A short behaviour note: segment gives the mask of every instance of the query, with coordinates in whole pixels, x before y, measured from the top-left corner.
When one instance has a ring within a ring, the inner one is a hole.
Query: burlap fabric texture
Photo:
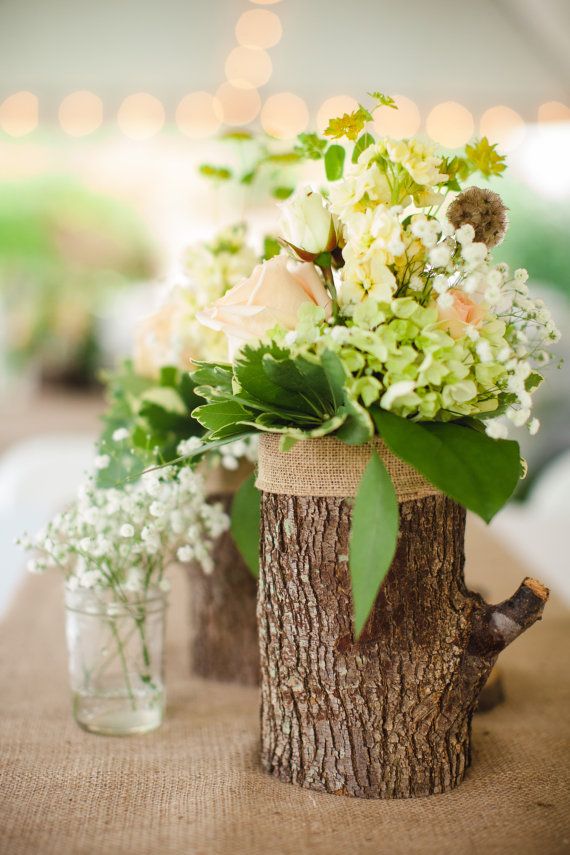
[[[377,451],[392,478],[398,498],[400,502],[418,499],[437,494],[438,490],[421,476],[417,471],[394,455],[378,437],[366,445],[351,446],[332,437],[302,440],[288,451],[279,452],[280,434],[264,434],[260,437],[258,468],[256,486],[261,490],[272,493],[299,496],[344,497],[354,497],[373,450]]]
[[[56,576],[30,577],[0,629],[0,854],[5,855],[344,855],[553,855],[570,852],[570,693],[568,673],[570,618],[555,597],[549,602],[543,621],[524,634],[502,657],[507,702],[491,712],[475,717],[474,761],[462,786],[448,795],[405,801],[361,800],[318,794],[274,781],[259,768],[259,697],[256,689],[188,679],[187,590],[183,572],[173,577],[166,652],[168,704],[164,727],[146,736],[118,739],[99,737],[82,732],[72,720],[66,665],[61,582]],[[495,602],[510,594],[528,570],[496,544],[477,520],[468,525],[468,585],[486,588]]]

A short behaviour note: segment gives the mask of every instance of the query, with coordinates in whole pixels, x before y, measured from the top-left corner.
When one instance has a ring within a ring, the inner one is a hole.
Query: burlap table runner
[[[261,490],[272,493],[298,496],[351,497],[356,495],[361,478],[370,459],[372,449],[376,450],[383,461],[392,479],[399,500],[404,501],[422,498],[437,494],[438,490],[421,476],[417,471],[394,455],[378,437],[368,444],[352,446],[332,437],[301,440],[291,450],[280,452],[279,447],[281,436],[276,434],[262,434],[259,439],[258,471],[255,485]]]
[[[502,657],[508,702],[475,720],[473,765],[463,785],[451,794],[418,800],[393,802],[367,801],[317,794],[273,781],[258,769],[258,691],[188,680],[187,673],[186,590],[182,574],[174,581],[167,652],[169,704],[165,726],[154,734],[126,739],[106,739],[81,732],[71,720],[67,683],[60,586],[54,577],[28,579],[0,633],[0,852],[4,855],[259,855],[489,855],[496,853],[547,855],[569,851],[569,724],[570,694],[567,676],[569,615],[553,599],[546,608],[544,621],[526,632]],[[478,523],[468,539],[469,584],[484,584],[496,600],[511,594],[527,571],[493,542]]]

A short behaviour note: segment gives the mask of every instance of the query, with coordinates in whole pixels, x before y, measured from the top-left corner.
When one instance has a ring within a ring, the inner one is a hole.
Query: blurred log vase
[[[351,447],[352,460],[345,473],[347,446],[329,438],[299,442],[290,452],[280,452],[274,436],[261,438],[257,484],[262,493],[260,574],[258,598],[262,697],[262,767],[278,779],[318,791],[367,798],[411,798],[450,791],[461,783],[471,760],[471,721],[481,691],[501,651],[541,616],[549,591],[536,580],[525,579],[511,599],[493,606],[466,588],[463,575],[465,510],[408,470],[376,440],[375,444],[393,478],[399,502],[400,533],[396,555],[359,641],[354,641],[348,561],[353,489],[346,489],[347,477],[357,485],[370,454],[369,446]],[[342,488],[335,491],[335,477]]]
[[[203,678],[251,685],[259,685],[259,650],[256,621],[256,581],[239,554],[230,530],[219,537],[213,552],[214,568],[213,573],[207,576],[199,566],[191,565],[187,568],[190,590],[190,660],[192,673]],[[234,493],[252,470],[250,464],[244,464],[235,472],[217,468],[207,476],[208,497],[211,502],[221,502],[226,512],[230,513]]]

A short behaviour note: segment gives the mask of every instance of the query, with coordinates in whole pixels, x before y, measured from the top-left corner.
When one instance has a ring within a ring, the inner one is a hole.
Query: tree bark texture
[[[259,650],[256,619],[256,582],[240,555],[229,531],[222,534],[215,545],[213,554],[214,568],[213,573],[207,576],[199,566],[191,565],[188,569],[190,589],[190,656],[192,673],[205,678],[251,685],[259,685]],[[221,502],[226,512],[230,511],[232,498],[229,494],[211,495],[210,501]]]
[[[261,738],[263,767],[276,778],[318,791],[368,798],[407,798],[447,792],[461,783],[471,759],[471,720],[481,690],[501,650],[540,616],[549,592],[538,582],[526,579],[511,599],[493,607],[465,588],[463,573],[465,510],[441,494],[400,504],[400,536],[396,555],[359,642],[353,640],[351,590],[348,567],[351,500],[325,497],[296,497],[263,492],[261,558],[258,604],[262,681]]]

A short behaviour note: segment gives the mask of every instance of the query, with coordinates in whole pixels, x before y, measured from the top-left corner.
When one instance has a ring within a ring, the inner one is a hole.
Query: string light
[[[165,120],[164,108],[159,99],[147,93],[137,93],[126,97],[118,109],[117,123],[121,131],[128,137],[134,140],[144,140],[156,135],[161,129]]]
[[[63,99],[60,105],[58,113],[60,125],[63,131],[74,137],[81,137],[90,134],[100,127],[103,121],[103,104],[100,98],[92,92],[86,91],[78,91],[70,94]]]
[[[244,12],[240,17],[236,25],[235,32],[238,43],[244,47],[265,49],[275,46],[280,40],[282,36],[282,26],[278,15],[268,10],[255,9]]]
[[[175,121],[180,131],[188,137],[196,139],[202,139],[215,134],[220,125],[220,120],[216,113],[214,97],[210,93],[203,91],[198,91],[187,95],[180,101],[176,110]]]
[[[462,105],[456,102],[449,101],[436,105],[429,114],[426,121],[426,129],[429,136],[436,142],[448,148],[457,148],[466,143],[472,136],[474,129],[474,121],[471,113]]]
[[[397,94],[394,99],[399,109],[381,108],[375,112],[374,126],[377,131],[381,135],[399,139],[414,136],[418,131],[421,124],[421,114],[416,104],[408,98]]]
[[[539,106],[537,114],[538,121],[541,123],[562,122],[570,122],[570,107],[558,101],[550,101],[544,103]]]
[[[266,133],[278,139],[291,139],[307,128],[309,121],[309,112],[306,104],[303,99],[293,93],[285,92],[270,96],[264,104],[261,115],[261,124]]]
[[[240,46],[233,49],[226,60],[225,69],[227,79],[236,88],[254,89],[267,83],[272,73],[272,65],[270,57],[265,50],[257,48],[249,48]]]
[[[7,134],[14,137],[22,137],[34,131],[38,125],[39,105],[38,98],[32,93],[28,91],[20,91],[6,98],[0,106],[0,127]]]
[[[261,105],[261,99],[256,89],[240,89],[235,87],[227,81],[218,88],[214,101],[214,111],[220,122],[234,126],[245,125],[253,121],[259,112]]]
[[[526,132],[525,122],[517,112],[506,106],[500,105],[489,108],[483,114],[480,121],[480,132],[492,142],[498,144],[501,150],[508,152],[516,148],[522,141]]]

